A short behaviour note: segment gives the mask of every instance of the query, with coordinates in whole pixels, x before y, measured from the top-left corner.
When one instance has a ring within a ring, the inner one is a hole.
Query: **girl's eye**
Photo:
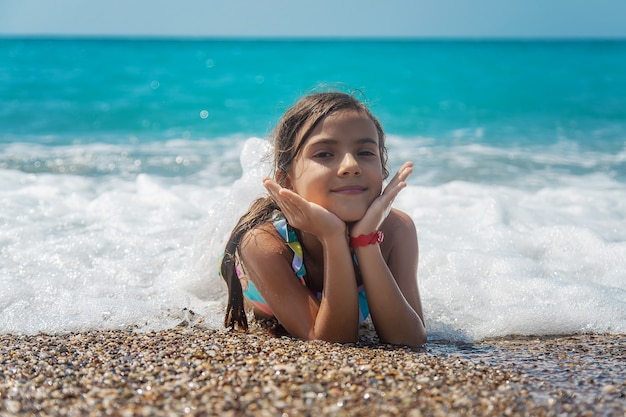
[[[316,158],[327,158],[332,156],[332,153],[324,151],[322,151],[315,153],[313,156]]]
[[[376,153],[372,151],[369,150],[359,151],[359,155],[364,156],[376,156]]]

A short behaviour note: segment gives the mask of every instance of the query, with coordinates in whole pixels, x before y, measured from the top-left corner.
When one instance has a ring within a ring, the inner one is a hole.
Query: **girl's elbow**
[[[421,347],[427,343],[427,336],[425,331],[417,331],[410,334],[398,334],[394,336],[387,337],[383,337],[379,335],[381,342],[389,344],[405,346],[414,347],[416,348]]]
[[[420,337],[416,338],[405,339],[389,340],[381,340],[383,343],[400,346],[407,346],[413,348],[419,348],[426,344],[427,340],[425,337]]]
[[[307,339],[311,341],[314,340],[318,340],[331,343],[350,344],[358,342],[358,334],[356,335],[343,335],[333,336],[329,335],[315,336]]]
[[[427,335],[425,330],[417,331],[413,342],[410,346],[413,347],[421,347],[427,343]]]
[[[420,335],[419,335],[416,341],[416,343],[411,347],[421,347],[427,343],[427,337],[425,333]]]

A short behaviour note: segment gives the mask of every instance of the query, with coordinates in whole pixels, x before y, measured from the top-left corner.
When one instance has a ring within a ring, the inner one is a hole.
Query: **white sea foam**
[[[411,214],[418,226],[421,246],[419,281],[430,332],[435,337],[471,340],[514,334],[556,334],[586,332],[624,333],[626,329],[626,231],[624,227],[626,190],[607,179],[599,190],[601,180],[581,179],[577,188],[557,187],[531,192],[517,189],[462,182],[455,182],[436,187],[409,187],[398,199],[397,206]]]
[[[87,145],[63,148],[11,145],[0,152],[0,333],[59,332],[132,326],[139,329],[171,327],[184,320],[202,320],[207,327],[221,328],[225,287],[217,274],[217,263],[228,232],[252,199],[263,192],[259,179],[270,172],[268,164],[260,161],[268,144],[261,139],[220,143],[183,141],[146,145]],[[396,201],[396,206],[410,214],[418,228],[420,239],[419,282],[426,321],[432,339],[471,340],[515,334],[626,333],[626,188],[616,172],[623,168],[622,156],[545,149],[541,155],[522,149],[500,149],[476,146],[438,146],[433,140],[390,138],[392,169],[407,158],[416,161],[416,172]]]

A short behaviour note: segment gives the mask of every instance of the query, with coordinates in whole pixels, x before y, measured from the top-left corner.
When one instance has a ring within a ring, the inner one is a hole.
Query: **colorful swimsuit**
[[[302,247],[293,228],[287,224],[285,217],[281,213],[275,216],[273,225],[284,240],[294,253],[294,255],[291,266],[296,276],[305,287],[306,285],[305,279],[306,271],[303,261],[303,254]],[[252,281],[242,282],[245,296],[249,299],[256,308],[273,317],[273,313],[260,294]],[[361,284],[358,288],[359,322],[361,323],[369,316],[369,309],[364,288]],[[244,281],[243,276],[243,271],[238,266],[237,273],[241,280]],[[320,300],[323,293],[310,290]]]

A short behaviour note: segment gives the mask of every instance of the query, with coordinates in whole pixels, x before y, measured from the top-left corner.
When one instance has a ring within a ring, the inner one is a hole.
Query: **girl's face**
[[[382,189],[383,173],[377,129],[371,119],[357,110],[344,110],[330,114],[320,121],[307,139],[293,163],[288,178],[288,187],[307,200],[320,205],[336,215],[345,222],[355,222],[362,218],[371,204],[380,194]]]

